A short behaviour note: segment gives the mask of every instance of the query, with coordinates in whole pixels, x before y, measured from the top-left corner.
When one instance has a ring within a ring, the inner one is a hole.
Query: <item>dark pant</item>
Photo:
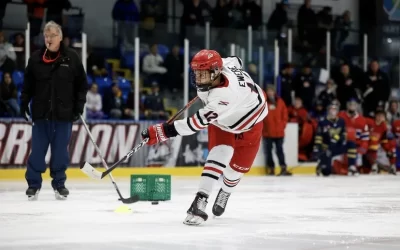
[[[49,145],[51,149],[50,172],[50,176],[52,177],[52,187],[55,188],[63,187],[66,180],[66,170],[69,163],[69,159],[68,146],[72,130],[72,122],[63,122],[39,120],[41,121],[35,121],[32,125],[32,150],[28,160],[27,169],[25,176],[29,187],[36,188],[41,188],[42,182],[42,175],[46,170],[46,165],[45,158]]]
[[[272,154],[273,149],[273,145],[275,145],[277,157],[278,157],[279,164],[281,168],[286,166],[285,158],[283,148],[283,138],[263,138],[264,147],[266,159],[266,162],[267,168],[273,168],[276,166],[275,165]]]

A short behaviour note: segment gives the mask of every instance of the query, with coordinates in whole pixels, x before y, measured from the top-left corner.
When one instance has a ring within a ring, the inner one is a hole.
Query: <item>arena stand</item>
[[[259,85],[264,87],[271,82],[276,85],[279,94],[282,90],[282,77],[280,73],[286,63],[294,64],[296,76],[304,65],[309,65],[312,69],[316,86],[315,98],[325,87],[327,82],[338,70],[339,65],[346,62],[363,74],[367,71],[368,64],[375,55],[369,55],[369,35],[352,29],[341,50],[334,49],[333,32],[326,32],[321,47],[317,50],[303,48],[299,42],[297,27],[293,25],[286,25],[276,40],[276,32],[269,32],[262,28],[254,29],[250,25],[241,29],[231,28],[217,28],[207,21],[204,26],[185,26],[183,40],[177,29],[173,30],[165,23],[155,23],[150,29],[147,23],[139,22],[133,26],[138,35],[132,39],[115,35],[115,48],[93,48],[87,41],[88,34],[75,32],[64,41],[76,49],[83,59],[90,55],[89,60],[82,60],[88,73],[88,84],[96,83],[105,103],[105,95],[110,93],[113,85],[117,87],[124,103],[121,117],[111,117],[106,111],[102,119],[89,119],[90,126],[98,129],[98,136],[103,142],[103,149],[107,151],[108,161],[112,162],[137,143],[139,130],[159,119],[164,119],[174,114],[197,93],[190,83],[189,63],[192,56],[202,48],[216,49],[223,56],[238,56],[243,59],[245,67]],[[202,166],[207,155],[206,132],[194,136],[173,141],[169,144],[146,150],[125,165],[134,167],[175,166]],[[312,107],[307,110],[307,117],[300,122],[293,118],[286,131],[285,151],[287,160],[294,173],[314,173],[314,169],[302,166],[315,166],[315,162],[310,162],[317,119],[314,115],[316,102],[312,102]],[[379,57],[381,69],[389,75],[394,99],[397,97],[398,73],[398,56],[392,53],[386,53],[390,56]],[[99,160],[93,154],[93,150],[82,147],[87,140],[76,133],[71,148],[72,165],[76,165],[83,159],[93,158],[94,163]],[[24,166],[29,146],[22,153],[13,143],[8,142],[12,147],[6,150],[1,159],[1,167],[16,166]],[[22,129],[26,136],[26,142],[29,142],[29,126],[20,119],[13,117],[6,111],[1,114],[4,134],[16,133],[12,124],[21,122],[25,124]],[[156,53],[166,64],[160,65],[164,68],[155,73],[144,69],[143,62],[151,52],[152,44],[157,44]],[[29,24],[26,30],[22,31],[26,39],[24,52],[27,57],[40,42],[33,44],[29,38]],[[19,96],[23,81],[23,70],[17,69],[12,74],[13,83],[17,86]],[[254,164],[259,167],[252,173],[263,174],[264,158],[262,148]],[[132,140],[127,141],[121,146],[105,140],[117,137],[121,140],[130,134],[134,135]],[[4,25],[3,29],[12,44],[16,32],[22,32]],[[152,93],[158,87],[161,93],[154,95],[161,97],[162,105],[152,106],[154,99]],[[78,17],[74,15],[70,18],[85,19],[81,11]],[[191,113],[202,104],[198,103],[188,111]],[[171,54],[175,45],[178,49],[177,55]],[[80,131],[81,127],[78,123],[74,131]],[[357,40],[360,36],[364,38],[362,44]],[[71,30],[80,29],[81,24]],[[85,150],[86,154],[76,154]],[[296,96],[292,91],[292,100]],[[124,112],[127,108],[132,112]]]

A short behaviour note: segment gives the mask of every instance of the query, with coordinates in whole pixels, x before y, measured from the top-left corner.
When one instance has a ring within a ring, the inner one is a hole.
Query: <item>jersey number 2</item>
[[[217,118],[218,116],[218,114],[212,111],[207,112],[205,115],[204,115],[208,122],[211,122],[212,120]]]

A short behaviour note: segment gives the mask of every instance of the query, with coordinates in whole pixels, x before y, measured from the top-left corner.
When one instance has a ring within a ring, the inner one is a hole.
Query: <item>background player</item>
[[[346,151],[346,142],[345,123],[342,118],[338,117],[339,107],[331,104],[327,108],[327,114],[326,119],[319,121],[317,129],[317,133],[315,139],[314,153],[319,162],[317,168],[317,175],[321,174],[325,176],[329,176],[332,172],[332,158],[336,156],[344,154]],[[355,155],[355,144],[353,148]]]
[[[221,216],[225,210],[230,195],[244,174],[250,170],[258,151],[262,136],[263,120],[269,111],[266,105],[266,94],[251,78],[242,68],[242,60],[237,57],[230,57],[222,59],[218,52],[211,50],[202,50],[193,57],[191,64],[192,77],[197,88],[197,93],[205,106],[190,117],[176,121],[172,124],[163,123],[151,126],[142,132],[142,138],[149,138],[148,144],[152,145],[166,140],[171,137],[190,135],[208,127],[209,145],[209,154],[202,173],[198,191],[193,202],[187,212],[187,216],[183,223],[190,225],[197,225],[207,220],[208,216],[205,212],[208,198],[215,183],[220,179],[223,185],[216,198],[212,211],[215,216]]]

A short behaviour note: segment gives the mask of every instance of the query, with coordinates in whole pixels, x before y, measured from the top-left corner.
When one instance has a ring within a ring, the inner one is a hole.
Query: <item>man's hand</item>
[[[153,125],[142,131],[141,135],[143,140],[147,138],[149,139],[147,143],[147,145],[153,145],[168,140],[168,138],[165,133],[163,124],[162,123],[158,123],[160,124]]]

